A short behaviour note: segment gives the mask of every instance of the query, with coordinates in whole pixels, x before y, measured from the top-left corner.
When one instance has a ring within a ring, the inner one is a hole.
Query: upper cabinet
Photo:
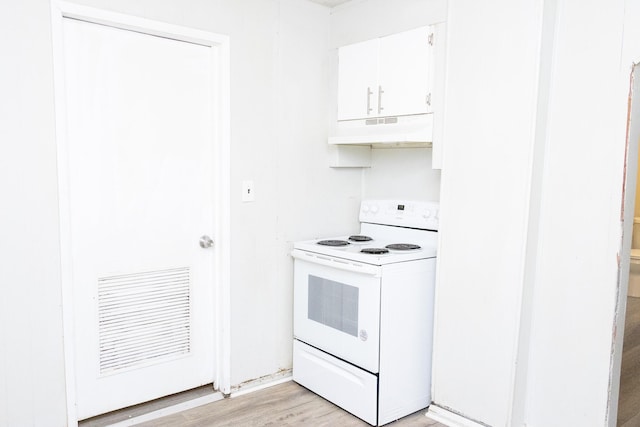
[[[338,51],[338,113],[337,117],[339,121],[432,113],[432,59],[433,33],[430,26],[416,29],[342,47]]]
[[[331,167],[366,167],[370,165],[370,151],[372,147],[432,147],[432,168],[442,168],[443,158],[446,73],[446,23],[442,22],[427,26],[338,48],[337,105],[336,120],[331,124],[328,141],[335,155],[331,163]]]

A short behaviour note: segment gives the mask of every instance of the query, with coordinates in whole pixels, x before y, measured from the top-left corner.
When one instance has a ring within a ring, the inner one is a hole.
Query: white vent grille
[[[188,353],[190,349],[190,269],[187,267],[98,278],[99,349],[100,373],[105,374],[162,361]]]

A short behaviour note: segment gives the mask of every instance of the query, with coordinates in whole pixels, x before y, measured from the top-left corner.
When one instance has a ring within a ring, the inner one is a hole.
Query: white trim
[[[57,11],[56,17],[61,18],[70,18],[132,31],[198,44],[211,47],[221,45],[228,43],[228,36],[208,32],[191,28],[124,14],[81,5],[61,0],[61,1],[52,0],[52,11]]]
[[[515,364],[512,368],[512,388],[510,394],[508,424],[516,426],[525,425],[526,411],[530,375],[529,364],[532,332],[536,276],[539,269],[540,251],[544,244],[539,232],[541,212],[543,208],[543,189],[548,183],[548,161],[545,154],[550,151],[547,130],[552,119],[549,113],[549,106],[554,92],[553,88],[554,66],[558,55],[555,47],[558,28],[557,0],[548,0],[539,5],[538,14],[535,18],[541,31],[538,41],[536,57],[540,58],[536,72],[536,83],[533,96],[536,100],[536,107],[532,121],[531,133],[533,137],[528,168],[529,179],[528,186],[525,241],[522,258],[522,285],[519,297],[520,307],[514,351],[516,356]]]
[[[188,410],[224,399],[224,394],[217,392],[164,408],[122,421],[109,425],[109,427],[127,427],[136,425],[145,422],[155,420],[159,418],[171,415]]]
[[[291,381],[292,381],[292,377],[290,373],[287,377],[282,378],[272,381],[251,387],[231,393],[230,397],[233,398],[239,397],[248,394],[278,385]]]
[[[215,355],[215,386],[223,393],[228,394],[231,388],[230,361],[231,357],[230,338],[230,199],[230,71],[229,36],[194,29],[89,7],[63,1],[51,0],[52,42],[54,81],[59,200],[62,296],[67,414],[67,425],[71,427],[77,426],[74,352],[73,303],[70,232],[70,221],[67,166],[66,162],[67,142],[64,72],[63,30],[62,25],[64,18],[80,19],[85,21],[172,39],[214,47],[217,83],[216,99],[220,101],[214,104],[217,111],[217,142],[214,147],[215,155],[213,167],[216,172],[214,187],[215,207],[215,284],[216,299],[214,308],[216,317],[214,329]]]
[[[225,398],[220,391],[215,393],[197,398],[161,409],[119,422],[110,425],[110,427],[127,427],[136,425],[143,422],[151,421],[156,419],[192,409],[204,405],[222,400]],[[240,391],[231,394],[229,398],[235,398],[288,382],[292,380],[292,376],[286,377]]]
[[[63,340],[65,367],[65,380],[67,415],[67,426],[72,427],[77,426],[75,375],[75,364],[74,349],[75,332],[73,325],[73,303],[71,253],[70,236],[69,195],[67,190],[69,186],[67,158],[65,154],[68,150],[66,126],[66,110],[64,94],[65,90],[64,77],[65,73],[64,62],[62,19],[63,15],[59,4],[52,0],[51,5],[53,66],[54,72],[54,99],[56,134],[57,168],[59,208],[61,263],[61,287],[63,323]]]
[[[486,427],[485,425],[469,419],[445,409],[432,404],[425,413],[425,417],[429,418],[450,427]]]
[[[621,232],[618,253],[618,263],[616,308],[612,331],[609,372],[609,382],[606,411],[606,425],[610,427],[616,427],[619,405],[621,372],[625,327],[630,265],[630,259],[634,221],[634,204],[637,192],[638,159],[640,127],[640,64],[634,63],[630,71],[629,103],[627,120],[628,128],[626,134],[626,150],[623,168],[624,177],[623,186],[623,205],[621,209]]]
[[[216,300],[218,304],[218,314],[216,336],[216,374],[217,378],[216,385],[223,394],[229,394],[231,389],[231,286],[231,261],[230,257],[231,243],[230,233],[231,225],[231,215],[230,211],[231,201],[230,188],[231,184],[230,115],[230,41],[228,36],[223,36],[224,40],[219,43],[220,85],[221,92],[217,95],[221,98],[220,104],[219,143],[216,147],[216,154],[217,160],[215,167],[218,174],[216,188],[218,192],[216,198],[220,204],[216,209],[216,216],[215,233],[217,241],[216,262]]]

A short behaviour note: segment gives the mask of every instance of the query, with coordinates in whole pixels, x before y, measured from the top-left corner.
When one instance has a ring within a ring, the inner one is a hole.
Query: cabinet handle
[[[370,87],[367,87],[367,110],[366,114],[368,115],[370,114],[372,110],[371,105],[371,96],[373,93]]]
[[[378,88],[378,114],[381,114],[382,110],[384,109],[382,105],[382,95],[384,92],[384,91],[380,85]]]

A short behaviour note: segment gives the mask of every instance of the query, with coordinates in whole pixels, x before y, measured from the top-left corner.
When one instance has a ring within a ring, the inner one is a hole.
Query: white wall
[[[447,15],[447,0],[395,0],[391,2],[384,0],[353,0],[343,5],[332,9],[330,27],[330,47],[333,48],[392,34],[423,26],[446,21]]]
[[[271,81],[260,84],[270,91],[260,108],[273,123],[272,135],[266,138],[260,126],[255,126],[250,117],[236,117],[243,122],[237,125],[254,135],[247,135],[244,151],[234,160],[236,181],[252,177],[256,183],[256,203],[237,205],[232,248],[232,309],[232,379],[234,384],[291,368],[292,324],[292,263],[290,255],[293,241],[355,230],[361,187],[359,172],[354,170],[335,170],[328,167],[326,118],[327,44],[328,9],[298,0],[280,1],[277,29],[278,40],[270,70],[247,69],[247,78],[255,78],[263,72],[271,74]],[[247,88],[247,103],[255,102],[251,88]],[[243,159],[252,162],[251,168],[244,164]],[[245,268],[252,262],[256,262],[255,268]]]
[[[395,198],[409,200],[431,200],[438,201],[440,197],[440,170],[431,168],[432,160],[432,148],[397,148],[395,149],[373,149],[371,153],[371,168],[364,168],[362,198],[369,199],[391,199]]]
[[[539,246],[533,302],[532,331],[530,349],[526,422],[531,426],[606,425],[608,388],[617,388],[617,383],[610,384],[614,320],[618,295],[618,271],[621,237],[621,213],[629,83],[632,62],[638,60],[640,52],[637,24],[640,14],[637,1],[603,1],[583,2],[568,0],[558,2],[551,83],[553,90],[548,106],[547,150],[543,174],[541,206],[539,221]],[[610,426],[616,425],[615,417],[607,421]],[[623,304],[626,289],[621,289],[621,300]],[[615,334],[622,338],[622,326]],[[597,37],[593,38],[595,22]]]
[[[496,1],[450,0],[448,18],[447,108],[445,114],[444,164],[442,174],[439,268],[436,295],[436,317],[433,376],[433,398],[435,403],[492,426],[508,425],[511,408],[517,344],[527,224],[531,162],[537,93],[538,48],[542,1]]]
[[[65,426],[66,413],[63,354],[56,163],[49,5],[48,0],[25,0],[18,2],[5,2],[0,19],[0,50],[4,53],[0,70],[0,215],[0,287],[2,291],[0,303],[0,426]]]
[[[631,64],[640,54],[639,22],[640,6],[637,1],[597,1],[586,3],[574,0],[480,3],[464,0],[451,0],[449,7],[449,50],[445,158],[441,192],[441,236],[434,371],[434,402],[466,416],[490,425],[536,426],[615,425],[615,416],[607,419],[610,389],[617,389],[616,375],[609,370],[621,347],[611,336],[622,337],[622,324],[615,324],[616,309],[624,310],[624,279],[618,277],[621,236],[621,212],[624,171],[627,99]]]

